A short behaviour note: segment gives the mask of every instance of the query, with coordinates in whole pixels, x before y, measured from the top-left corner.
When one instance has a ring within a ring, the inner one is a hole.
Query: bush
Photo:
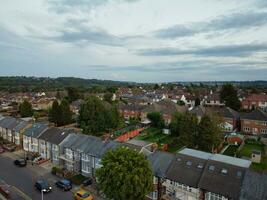
[[[54,175],[58,175],[63,173],[62,169],[57,167],[53,167],[51,171],[52,174]]]
[[[81,185],[87,178],[84,176],[80,174],[76,175],[75,175],[69,178],[72,182],[73,184],[77,185]]]

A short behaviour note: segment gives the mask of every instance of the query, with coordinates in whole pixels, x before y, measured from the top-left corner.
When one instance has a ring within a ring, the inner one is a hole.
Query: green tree
[[[195,147],[196,142],[197,138],[197,133],[198,121],[196,115],[188,113],[177,113],[179,112],[175,113],[170,124],[171,134],[177,137],[179,137],[180,142],[184,145],[191,148]]]
[[[108,92],[104,94],[104,100],[110,103],[112,103],[112,101],[113,93]]]
[[[198,96],[195,100],[195,106],[199,106],[200,104],[200,98]]]
[[[237,92],[232,84],[224,84],[222,88],[220,93],[220,97],[221,101],[224,101],[226,106],[238,111],[241,107],[241,103],[238,98]]]
[[[204,115],[201,120],[198,129],[198,136],[197,145],[200,150],[211,152],[214,152],[216,149],[220,144],[222,140],[222,132],[221,121],[219,117],[215,115],[212,115],[212,117],[208,115]]]
[[[147,118],[151,121],[151,125],[156,128],[160,128],[158,129],[164,128],[164,120],[161,114],[162,113],[156,112],[152,112],[147,114]]]
[[[72,87],[68,87],[67,89],[68,95],[68,100],[70,103],[79,99],[81,96],[77,88]]]
[[[61,122],[60,126],[61,125],[65,125],[71,123],[72,119],[72,111],[71,113],[69,102],[67,100],[63,99],[61,102],[60,106],[61,116],[61,121],[60,119],[59,123]]]
[[[103,191],[107,198],[117,200],[144,200],[146,195],[153,190],[153,176],[151,168],[148,161],[146,159],[143,154],[140,154],[136,151],[123,147],[121,147],[115,150],[107,152],[103,157],[101,161],[102,167],[96,171],[96,176],[101,190]]]
[[[116,128],[119,126],[120,122],[120,116],[116,106],[112,106],[105,104],[101,100],[94,96],[90,96],[85,103],[81,105],[81,108],[79,112],[79,122],[80,126],[83,130],[83,133],[88,134],[97,135],[101,135],[106,132]]]
[[[57,125],[55,126],[60,126],[62,123],[62,111],[57,100],[54,100],[54,101],[51,108],[49,110],[49,121],[54,123]]]
[[[25,100],[20,104],[19,109],[21,117],[31,117],[33,115],[33,111],[31,103],[26,100]]]

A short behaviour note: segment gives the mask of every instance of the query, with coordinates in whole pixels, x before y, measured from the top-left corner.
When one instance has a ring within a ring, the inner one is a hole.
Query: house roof
[[[187,108],[186,106],[180,106],[168,99],[164,99],[164,100],[157,102],[156,102],[144,109],[142,111],[146,113],[156,112],[160,112],[162,114],[172,115],[173,114],[176,112],[186,112]]]
[[[35,123],[31,126],[33,127],[28,128],[25,130],[24,135],[25,135],[29,137],[38,138],[48,127],[47,125],[40,123]]]
[[[153,143],[141,140],[132,139],[130,140],[129,140],[125,143],[131,144],[142,147],[148,146],[149,145]]]
[[[240,200],[260,200],[267,199],[267,189],[266,191],[267,185],[267,174],[264,174],[253,172],[249,170],[247,170],[245,174],[243,182],[242,187],[240,194]]]
[[[11,117],[7,116],[9,117],[4,117],[0,122],[0,126],[4,128],[11,129],[13,129],[17,124],[17,120],[15,118]]]
[[[22,120],[18,120],[18,124],[13,128],[13,131],[18,132],[22,130],[28,126],[30,124],[26,121]]]
[[[264,112],[264,111],[257,109],[249,113],[242,113],[241,115],[241,119],[255,120],[262,121],[267,121],[267,113]]]
[[[198,187],[207,191],[214,193],[219,194],[231,199],[237,200],[239,197],[242,182],[246,169],[244,168],[233,165],[227,164],[229,163],[220,162],[212,160],[208,160],[198,185]]]
[[[118,146],[118,143],[114,141],[103,141],[99,138],[94,136],[78,134],[71,134],[66,138],[66,142],[62,143],[65,148],[70,148],[78,151],[84,153],[96,156],[97,157],[102,157],[103,154],[109,150],[114,149]]]
[[[166,174],[166,178],[170,180],[178,182],[187,185],[191,187],[198,188],[198,184],[202,174],[202,172],[205,166],[206,160],[204,159],[199,158],[182,154],[178,153],[177,154],[175,158],[172,162]]]
[[[149,161],[151,165],[153,173],[156,176],[162,178],[166,177],[166,173],[170,165],[175,157],[175,155],[167,152],[156,150],[158,151],[156,151],[148,156],[147,158]]]
[[[227,118],[237,118],[239,117],[239,113],[236,111],[228,107],[209,107],[208,109],[207,107],[207,112],[215,113],[222,117]]]
[[[69,132],[70,131],[62,129],[54,128],[50,128],[48,129],[42,133],[40,137],[38,138],[49,142],[50,142],[50,143],[58,145],[59,144],[68,136]]]

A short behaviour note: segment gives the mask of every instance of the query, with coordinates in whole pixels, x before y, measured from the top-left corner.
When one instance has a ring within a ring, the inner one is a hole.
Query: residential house
[[[53,127],[48,129],[41,134],[38,139],[39,145],[39,153],[42,158],[46,159],[50,159],[53,164],[55,165],[59,165],[60,147],[60,145],[69,134],[69,130],[62,129],[56,128]]]
[[[252,94],[248,96],[243,99],[242,100],[242,108],[247,110],[258,109],[258,108],[262,110],[267,111],[267,94]]]
[[[210,94],[205,98],[204,103],[205,106],[212,107],[214,106],[219,107],[225,106],[225,104],[222,100],[221,102],[220,95],[221,94],[216,93],[214,94],[212,93]]]
[[[258,135],[265,134],[267,134],[267,114],[263,111],[259,109],[257,109],[249,113],[242,113],[240,118],[241,124],[241,131],[246,133]]]
[[[42,133],[48,129],[48,126],[44,124],[40,123],[35,123],[29,128],[25,129],[25,131],[23,137],[23,147],[24,151],[34,153],[38,153],[39,151],[39,143],[38,139],[41,135]]]
[[[4,117],[0,122],[0,137],[1,137],[6,140],[10,140],[11,143],[12,137],[12,130],[17,124],[17,120],[15,118],[11,117],[7,116],[9,117]]]
[[[139,119],[141,116],[141,112],[145,107],[144,105],[134,104],[119,104],[119,107],[118,108],[120,113],[124,118],[128,120],[132,118]]]
[[[166,99],[159,102],[154,103],[151,105],[150,105],[141,111],[141,119],[142,121],[146,121],[147,119],[147,114],[153,112],[157,112],[161,113],[166,124],[169,124],[171,121],[172,117],[175,112],[185,112],[187,111],[187,107],[185,106],[180,106],[176,104],[170,100],[168,99]]]
[[[151,165],[152,169],[152,171],[154,175],[153,179],[154,191],[147,195],[147,199],[155,200],[162,199],[163,195],[167,194],[166,193],[166,189],[164,185],[163,184],[165,180],[166,176],[166,173],[169,167],[173,160],[174,160],[175,156],[174,154],[162,151],[155,151],[147,156],[147,158]]]
[[[12,142],[16,144],[17,146],[21,146],[22,148],[23,140],[23,134],[25,130],[26,129],[30,127],[31,125],[32,124],[28,122],[23,120],[18,120],[18,124],[13,128],[12,133],[13,131],[12,136]]]
[[[238,129],[239,129],[240,119],[239,113],[236,111],[228,107],[210,107],[198,106],[188,110],[191,113],[196,114],[197,117],[199,121],[200,121],[202,117],[206,114],[213,116],[215,114],[222,119],[222,123],[221,125],[225,132],[232,132]]]
[[[210,200],[218,199],[219,200],[236,200],[239,198],[243,180],[246,170],[251,166],[251,161],[241,159],[218,154],[213,154],[191,149],[185,148],[178,152],[175,158],[172,162],[166,173],[166,179],[163,184],[166,188],[166,195],[163,196],[163,199],[170,200]]]
[[[92,136],[79,134],[70,134],[63,142],[60,146],[61,146],[61,156],[59,156],[60,161],[61,159],[60,165],[70,171],[75,171],[73,172],[81,173],[85,176],[94,176],[95,169],[101,167],[100,163],[102,156],[109,150],[114,149],[120,144],[113,141],[102,141],[100,138]]]

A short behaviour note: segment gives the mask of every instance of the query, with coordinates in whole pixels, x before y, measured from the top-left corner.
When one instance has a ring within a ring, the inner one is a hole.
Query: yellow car
[[[93,200],[93,196],[87,191],[83,190],[78,190],[75,194],[74,198],[76,199],[74,200]]]

